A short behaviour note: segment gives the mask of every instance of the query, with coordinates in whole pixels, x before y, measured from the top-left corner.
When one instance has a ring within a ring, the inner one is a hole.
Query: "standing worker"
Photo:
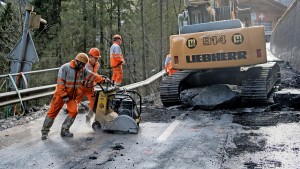
[[[122,65],[125,64],[125,63],[120,45],[121,45],[122,41],[122,39],[120,35],[117,34],[113,36],[113,44],[110,49],[110,65],[112,69],[112,72],[113,74],[111,79],[115,82],[115,86],[118,87],[120,87],[123,79],[123,72]]]
[[[176,70],[174,70],[172,66],[171,60],[171,56],[170,51],[169,51],[166,57],[164,66],[166,67],[164,69],[167,74],[168,72],[168,76],[170,76],[174,73],[178,71]]]
[[[95,100],[94,85],[95,85],[93,81],[85,81],[85,82],[82,87],[82,93],[77,100],[79,104],[85,95],[86,95],[89,101],[89,111],[87,115],[86,116],[86,122],[89,123],[94,114],[93,108]],[[86,68],[92,72],[97,73],[99,69],[100,65],[98,61],[99,58],[101,57],[100,52],[98,48],[91,48],[88,54],[89,54],[89,58],[88,62],[85,66],[85,68]]]
[[[78,111],[78,104],[77,100],[79,96],[80,96],[82,92],[81,87],[84,81],[92,81],[98,83],[102,83],[110,80],[104,78],[101,76],[92,72],[85,68],[85,64],[89,61],[88,56],[84,53],[79,53],[72,61],[61,66],[59,70],[58,75],[56,89],[54,93],[50,108],[45,118],[41,132],[42,134],[42,140],[48,139],[48,134],[50,129],[54,122],[54,120],[65,103],[67,104],[68,114],[62,125],[61,132],[61,137],[73,137],[73,133],[70,132],[69,129],[73,123],[77,115]]]

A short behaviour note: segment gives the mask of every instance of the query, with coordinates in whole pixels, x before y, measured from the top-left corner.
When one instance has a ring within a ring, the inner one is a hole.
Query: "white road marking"
[[[162,134],[158,137],[156,141],[159,142],[163,142],[167,140],[168,138],[179,124],[180,124],[180,121],[179,120],[175,120]]]

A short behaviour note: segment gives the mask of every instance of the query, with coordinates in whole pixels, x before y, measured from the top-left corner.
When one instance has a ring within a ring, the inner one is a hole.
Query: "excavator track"
[[[179,71],[174,73],[172,76],[168,76],[164,79],[163,80],[160,85],[160,97],[162,102],[164,106],[169,106],[179,104],[181,104],[180,97],[180,93],[185,87],[180,83],[192,73],[194,72],[198,72],[195,70],[182,70],[184,71]]]
[[[243,102],[254,104],[264,104],[268,102],[268,98],[270,95],[274,86],[280,81],[280,68],[278,64],[274,62],[268,62],[268,63],[257,65],[253,67],[248,70],[249,74],[250,74],[248,79],[242,81],[242,90],[241,97]]]
[[[221,74],[218,71],[209,73],[201,73],[201,75],[197,74],[198,70],[187,70],[179,71],[175,73],[171,76],[166,77],[162,82],[160,86],[160,94],[161,100],[164,106],[169,106],[181,104],[180,96],[180,92],[186,89],[196,87],[188,85],[188,78],[194,84],[196,84],[196,80],[195,77],[200,77],[202,86],[206,86],[214,84],[221,84],[222,82],[226,84],[237,84],[241,85],[242,90],[241,95],[242,100],[244,103],[257,104],[266,104],[271,95],[275,85],[280,82],[280,69],[279,65],[275,62],[269,62],[264,64],[260,64],[249,68],[248,69],[245,74],[242,72],[234,74],[230,72],[233,76],[236,76],[240,78],[241,82],[239,83],[237,79],[228,77],[222,78],[223,74],[222,73],[221,77],[216,76]],[[234,83],[230,83],[230,79],[236,82]],[[216,82],[215,79],[222,79]],[[206,83],[208,82],[213,82],[210,84]],[[205,78],[208,76],[209,78]]]

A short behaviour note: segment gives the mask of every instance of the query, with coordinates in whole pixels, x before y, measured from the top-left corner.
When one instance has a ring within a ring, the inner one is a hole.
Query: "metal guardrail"
[[[46,69],[34,71],[26,72],[22,72],[24,75],[29,74],[39,73],[44,72],[48,72],[54,70],[59,70],[59,68],[53,68],[51,69]],[[9,75],[0,75],[0,78],[9,77]],[[19,73],[15,73],[13,74],[9,74],[12,76],[16,76],[21,74]]]
[[[53,95],[53,94],[55,90],[56,84],[52,84],[52,85],[43,86],[19,90],[20,96],[21,94],[22,101],[25,101],[32,100],[44,97]],[[0,93],[0,107],[18,103],[20,102],[20,100],[18,96],[18,92],[14,91],[12,91],[10,92]],[[120,87],[123,88],[130,90],[147,85],[148,85],[154,81],[161,77],[165,74],[165,73],[164,69],[163,71],[159,72],[158,73],[143,81],[142,81],[124,86]],[[6,77],[6,75],[1,75],[2,77]]]
[[[41,81],[37,82],[40,83],[40,87],[36,87],[28,88],[28,79],[27,75],[34,74],[47,73],[57,71],[60,69],[58,68],[51,68],[53,69],[35,70],[37,71],[24,72],[9,74],[4,75],[0,75],[0,79],[6,78],[1,86],[1,89],[4,85],[5,82],[9,88],[13,87],[11,91],[4,93],[0,93],[0,107],[8,105],[17,103],[21,103],[21,104],[23,108],[23,102],[26,101],[34,99],[37,96],[42,97],[50,95],[52,95],[54,90],[55,90],[55,85],[44,85]],[[18,89],[16,85],[13,77],[14,77],[17,76],[21,77],[25,84],[24,89]],[[42,80],[43,83],[46,80]],[[33,85],[30,81],[31,86]]]
[[[56,84],[52,84],[54,85],[50,85],[39,87],[29,88],[27,89],[19,90],[20,95],[22,99],[22,101],[26,101],[34,99],[52,95],[55,90]],[[19,103],[20,101],[20,100],[16,91],[10,91],[12,92],[0,93],[0,107],[12,104]]]

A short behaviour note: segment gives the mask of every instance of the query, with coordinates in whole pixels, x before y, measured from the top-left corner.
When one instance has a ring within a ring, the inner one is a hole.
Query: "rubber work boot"
[[[75,120],[75,118],[68,116],[67,117],[63,123],[62,125],[61,134],[62,137],[73,137],[73,133],[70,132],[69,129],[74,122]]]
[[[92,110],[89,110],[88,114],[86,116],[86,123],[89,124],[90,124],[92,117],[93,119],[94,113]]]
[[[41,139],[44,140],[46,140],[48,138],[48,134],[52,125],[53,125],[54,121],[54,119],[49,118],[51,117],[46,116],[44,121],[43,126],[41,131],[42,135]]]

